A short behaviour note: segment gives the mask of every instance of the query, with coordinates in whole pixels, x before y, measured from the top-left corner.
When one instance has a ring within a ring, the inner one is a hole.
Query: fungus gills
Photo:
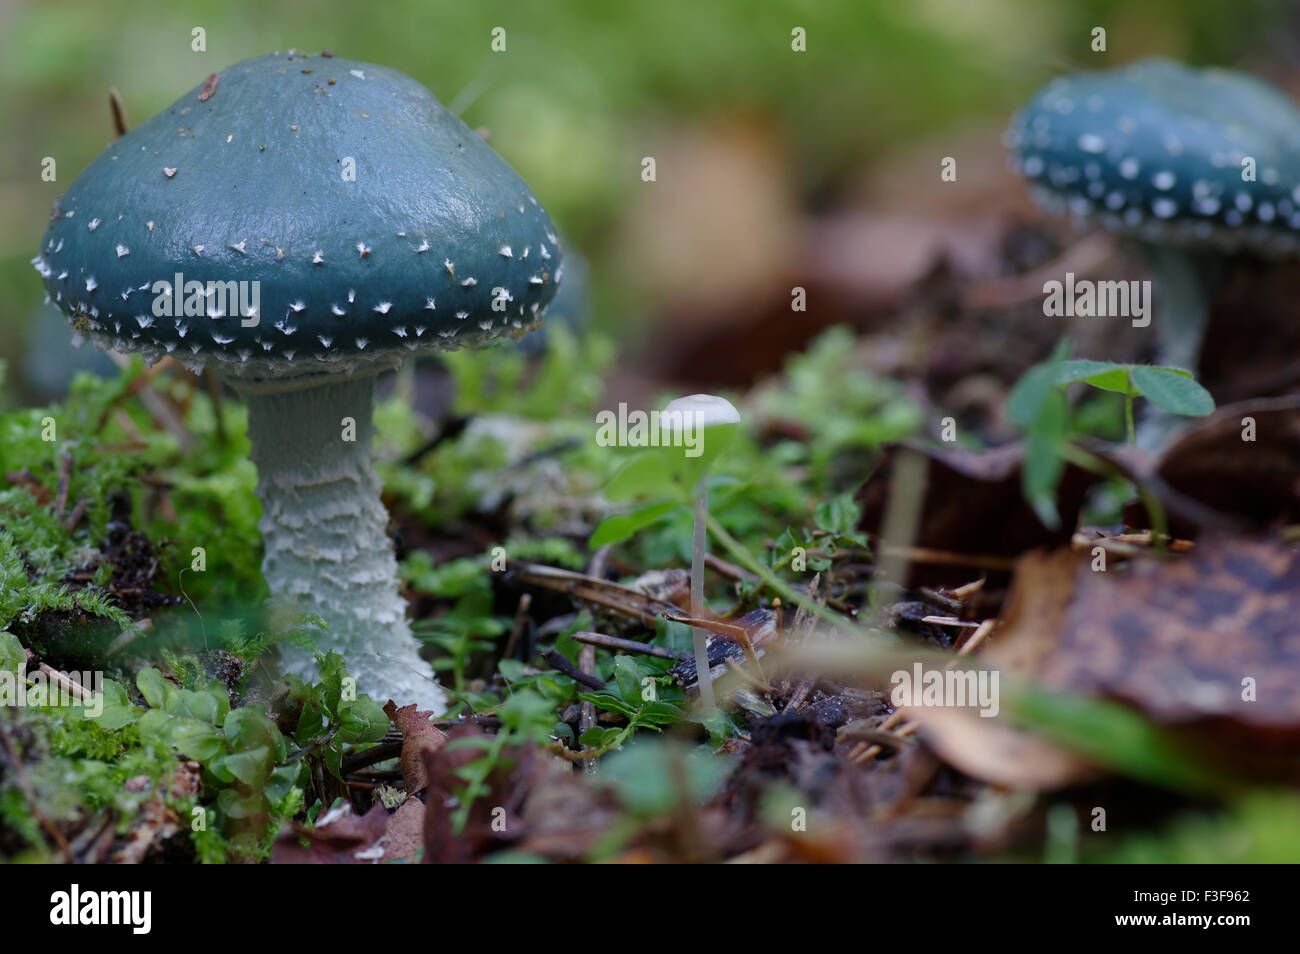
[[[371,464],[375,377],[370,375],[305,388],[268,389],[250,385],[240,389],[248,407],[251,456],[258,469],[257,493],[264,509],[259,525],[265,548],[263,571],[272,596],[323,618],[329,627],[328,647],[343,654],[362,692],[379,690],[407,698],[428,699],[433,688],[427,663],[420,659],[405,614],[405,602],[399,593],[396,559],[387,531],[388,515],[380,499],[381,483]],[[315,669],[311,653],[288,645],[282,649],[286,670],[308,679]]]

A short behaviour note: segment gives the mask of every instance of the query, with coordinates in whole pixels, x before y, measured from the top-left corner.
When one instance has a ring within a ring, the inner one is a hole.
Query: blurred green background
[[[781,251],[782,224],[851,204],[860,177],[912,144],[976,125],[996,132],[1034,88],[1058,72],[1088,63],[1090,29],[1107,27],[1109,64],[1159,52],[1200,63],[1275,64],[1296,59],[1286,4],[1272,0],[1226,3],[1219,0],[1072,0],[843,0],[611,2],[607,0],[404,0],[287,2],[168,0],[0,0],[0,358],[9,361],[6,403],[28,399],[19,360],[43,314],[39,278],[30,266],[54,199],[113,137],[107,95],[118,88],[135,126],[214,72],[248,56],[293,47],[386,64],[416,77],[475,128],[520,172],[591,265],[591,323],[609,330],[628,350],[650,333],[664,301],[718,277],[722,288],[744,278],[749,244],[760,249],[747,266],[758,269]],[[739,210],[736,231],[720,230],[712,247],[688,239],[704,226],[690,210],[718,193]],[[698,194],[649,193],[639,174],[643,155],[657,156],[659,184],[685,182]],[[58,182],[41,182],[41,160],[57,158]],[[491,52],[491,29],[506,29],[507,52]],[[791,51],[791,29],[805,28],[808,52]],[[205,28],[207,52],[191,51],[192,28]],[[690,255],[673,257],[679,243]]]

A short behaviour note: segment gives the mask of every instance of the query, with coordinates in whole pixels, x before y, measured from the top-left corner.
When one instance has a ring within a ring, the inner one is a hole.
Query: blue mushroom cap
[[[1220,69],[1194,69],[1163,59],[1148,59],[1120,69],[1080,73],[1058,78],[1039,91],[1014,119],[1007,136],[1018,171],[1036,184],[1035,196],[1047,206],[1150,241],[1285,255],[1300,252],[1300,110],[1276,88],[1244,74]]]
[[[453,349],[535,327],[555,293],[563,270],[556,229],[527,186],[499,156],[420,84],[393,69],[331,56],[312,56],[292,51],[253,58],[227,68],[112,144],[82,173],[56,205],[35,266],[72,325],[103,347],[141,351],[150,361],[170,353],[192,367],[210,365],[228,376],[253,379],[307,375],[345,375],[394,365],[409,352]]]

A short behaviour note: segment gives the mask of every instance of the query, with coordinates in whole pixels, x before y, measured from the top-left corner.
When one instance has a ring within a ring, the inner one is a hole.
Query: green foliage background
[[[1080,0],[1046,3],[1036,0],[831,0],[610,2],[606,0],[474,0],[381,0],[377,2],[228,0],[218,4],[187,0],[14,0],[0,11],[0,359],[20,356],[42,293],[30,265],[53,200],[113,137],[107,102],[109,87],[118,88],[134,125],[163,108],[208,75],[248,56],[279,49],[322,50],[397,67],[426,85],[471,125],[491,130],[491,143],[542,197],[571,244],[591,257],[595,321],[620,334],[654,303],[654,286],[627,280],[636,263],[616,263],[610,241],[639,182],[639,162],[661,135],[683,126],[740,117],[774,128],[797,169],[799,200],[812,209],[832,204],[856,173],[903,144],[975,122],[1001,123],[1040,84],[1063,69],[1089,61],[1087,38],[1095,25],[1108,27],[1110,63],[1159,52],[1201,62],[1235,63],[1248,51],[1268,51],[1286,6],[1275,0]],[[41,161],[48,156],[58,160],[58,182],[41,182]],[[507,53],[490,53],[490,30],[507,29]],[[789,51],[793,26],[807,30],[808,52]],[[207,53],[191,52],[191,30],[206,29]]]

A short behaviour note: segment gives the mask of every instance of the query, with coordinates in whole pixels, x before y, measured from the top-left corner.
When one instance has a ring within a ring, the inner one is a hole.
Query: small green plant
[[[663,727],[683,720],[687,716],[681,705],[685,697],[680,688],[670,685],[664,667],[651,660],[639,660],[627,654],[614,657],[613,685],[609,689],[580,694],[580,698],[606,711],[618,712],[629,720],[625,727],[610,727],[594,726],[583,733],[579,740],[590,752],[590,757],[598,757],[619,748],[639,727],[661,732]]]
[[[808,467],[806,482],[814,494],[822,495],[844,488],[844,476],[859,480],[876,448],[885,443],[901,440],[916,432],[924,421],[920,408],[906,396],[899,384],[871,373],[856,356],[858,342],[852,329],[837,325],[820,334],[804,352],[786,358],[782,375],[757,390],[752,403],[758,421],[777,430],[800,435],[799,439],[785,444],[794,464]]]
[[[1065,392],[1073,384],[1081,383],[1105,392],[1119,394],[1123,398],[1125,429],[1129,444],[1135,444],[1134,399],[1140,395],[1161,410],[1178,416],[1204,416],[1215,410],[1212,396],[1187,372],[1180,369],[1089,360],[1067,360],[1068,343],[1063,343],[1052,358],[1027,370],[1014,387],[1008,399],[1007,417],[1025,433],[1024,494],[1046,526],[1060,525],[1054,496],[1068,459],[1097,470],[1097,460],[1070,444],[1077,430]]]
[[[699,464],[677,453],[669,454],[654,450],[634,455],[611,481],[604,492],[611,502],[632,504],[628,509],[607,516],[596,527],[588,541],[591,549],[620,543],[675,513],[694,514],[698,495],[696,489],[705,478]],[[755,574],[769,591],[792,605],[800,605],[834,626],[847,622],[837,614],[808,599],[776,574],[773,567],[764,561],[725,528],[714,512],[703,513],[709,533],[741,567]],[[732,477],[707,477],[707,487],[736,491],[737,483]],[[831,506],[841,508],[834,519],[829,510],[822,511],[828,522],[842,521],[846,512],[843,498]],[[842,535],[848,528],[838,527],[836,533]]]
[[[463,830],[476,800],[488,791],[488,780],[497,769],[510,761],[508,752],[516,746],[529,742],[541,745],[548,744],[555,722],[555,708],[551,701],[539,692],[525,689],[512,694],[495,710],[502,723],[500,728],[494,735],[468,735],[448,742],[448,749],[473,748],[481,750],[481,754],[454,770],[465,786],[458,794],[458,802],[453,815],[453,828],[457,833]]]
[[[292,678],[290,695],[301,707],[291,740],[301,748],[291,754],[289,741],[258,705],[231,707],[225,685],[193,675],[190,686],[176,686],[152,666],[140,670],[135,683],[145,706],[134,706],[119,683],[105,680],[103,713],[91,720],[108,733],[133,725],[142,746],[164,753],[169,751],[201,763],[205,788],[216,795],[204,812],[208,816],[195,838],[201,854],[229,849],[242,858],[264,856],[281,823],[301,809],[305,756],[316,754],[338,779],[344,746],[374,743],[384,736],[390,722],[376,702],[349,689],[350,679],[338,654],[320,654],[321,681],[310,686]],[[210,826],[226,843],[201,835]],[[202,673],[197,665],[184,667],[188,674]],[[199,804],[186,805],[187,815]]]
[[[326,769],[336,778],[341,780],[341,762],[345,746],[370,744],[381,740],[389,728],[389,720],[382,707],[368,696],[356,692],[355,682],[348,673],[339,654],[332,652],[316,655],[321,674],[318,682],[307,684],[292,676],[287,677],[290,698],[301,705],[298,721],[292,732],[292,740],[301,747],[295,758],[317,753],[323,759]]]
[[[862,511],[851,493],[843,493],[820,503],[815,507],[812,528],[786,528],[763,558],[772,571],[782,570],[796,560],[802,559],[808,571],[816,573],[830,570],[836,557],[848,551],[869,552],[870,545],[866,534],[858,530]]]
[[[443,599],[454,600],[450,610],[433,618],[419,621],[412,628],[417,638],[443,651],[432,663],[435,672],[451,674],[450,690],[456,699],[449,712],[456,714],[468,707],[472,711],[480,711],[495,705],[496,697],[469,691],[468,669],[472,655],[496,649],[495,639],[507,631],[511,619],[493,613],[493,598],[488,556],[459,558],[435,567],[428,553],[418,550],[402,562],[401,573],[415,590]]]
[[[351,692],[351,679],[337,654],[319,656],[323,679],[314,685],[292,684],[290,695],[300,706],[296,726],[287,738],[258,704],[232,706],[227,686],[207,676],[194,656],[173,658],[169,667],[181,680],[181,686],[154,667],[145,667],[136,675],[134,696],[118,680],[104,679],[98,706],[29,706],[10,715],[36,743],[35,757],[24,769],[46,815],[68,822],[106,809],[119,815],[124,829],[156,794],[182,823],[201,862],[265,859],[282,823],[301,811],[308,758],[318,758],[338,778],[344,747],[373,744],[384,736],[390,722],[375,701]],[[0,821],[19,831],[34,846],[42,842],[24,795],[7,779],[0,779]],[[11,633],[0,633],[0,669],[15,675],[26,660],[21,644]],[[183,763],[177,759],[197,762],[202,785],[197,794],[171,784]]]

